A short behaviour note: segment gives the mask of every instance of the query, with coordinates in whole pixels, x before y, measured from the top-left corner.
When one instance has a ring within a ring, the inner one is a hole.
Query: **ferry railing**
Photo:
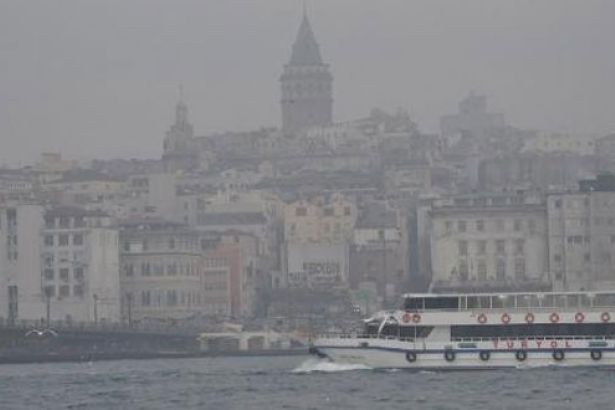
[[[452,338],[451,341],[458,342],[489,342],[497,340],[498,341],[517,341],[540,340],[611,340],[615,339],[615,336],[599,336],[563,335],[559,336],[522,336],[500,337],[484,337],[462,338]]]

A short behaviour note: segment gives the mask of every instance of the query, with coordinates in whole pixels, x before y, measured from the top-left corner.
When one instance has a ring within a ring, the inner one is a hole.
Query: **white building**
[[[432,287],[442,289],[476,290],[489,289],[542,289],[550,286],[548,271],[546,214],[543,202],[538,198],[515,194],[497,194],[493,195],[475,195],[459,196],[435,201],[430,213],[431,221],[431,249]]]
[[[595,151],[595,146],[597,138],[595,135],[543,132],[539,132],[534,136],[526,139],[522,150],[523,152],[544,153],[571,153],[579,155],[594,155]]]
[[[588,189],[581,192],[553,194],[548,197],[549,243],[550,267],[556,289],[573,291],[582,290],[602,290],[615,289],[615,223],[615,185],[608,190],[596,190]]]
[[[44,227],[41,233],[41,268],[43,294],[50,299],[50,315],[52,320],[69,320],[93,322],[107,321],[116,322],[120,321],[119,262],[118,233],[111,225],[111,218],[103,212],[86,210],[74,207],[59,207],[48,210],[44,215]]]

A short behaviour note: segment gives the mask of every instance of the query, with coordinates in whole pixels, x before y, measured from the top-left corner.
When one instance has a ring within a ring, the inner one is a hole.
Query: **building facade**
[[[202,252],[198,233],[188,229],[183,225],[159,219],[132,219],[124,221],[120,224],[120,247],[122,302],[122,315],[125,322],[149,320],[162,320],[187,318],[202,312],[205,305],[202,280]]]
[[[548,289],[551,285],[548,272],[546,210],[543,201],[538,197],[515,194],[499,194],[494,195],[478,195],[458,196],[434,202],[430,213],[432,289],[475,291],[491,289],[513,290]]]

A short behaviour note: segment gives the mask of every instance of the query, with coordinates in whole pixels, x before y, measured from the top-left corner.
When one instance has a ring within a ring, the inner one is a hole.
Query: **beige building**
[[[355,205],[341,195],[333,194],[327,202],[323,197],[318,197],[310,201],[306,200],[297,201],[286,206],[284,210],[284,229],[286,242],[291,243],[338,243],[352,240],[353,231],[357,217],[357,210]]]
[[[540,198],[517,194],[496,194],[458,196],[435,201],[430,212],[432,288],[437,289],[477,290],[490,289],[541,289],[549,287],[546,212],[544,204]]]
[[[198,232],[187,229],[182,225],[160,219],[148,218],[125,220],[120,225],[120,246],[122,305],[123,319],[128,322],[136,320],[165,319],[177,319],[186,318],[202,311],[205,303],[201,278],[202,268],[202,255]]]

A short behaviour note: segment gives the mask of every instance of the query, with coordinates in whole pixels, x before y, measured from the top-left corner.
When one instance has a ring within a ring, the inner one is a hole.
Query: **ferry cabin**
[[[359,362],[378,367],[486,367],[510,367],[522,365],[576,365],[615,364],[615,292],[570,292],[566,293],[509,293],[487,294],[405,294],[403,308],[396,311],[382,311],[365,321],[365,332],[360,335],[347,335],[327,336],[316,341],[315,346],[319,352],[334,360]]]

